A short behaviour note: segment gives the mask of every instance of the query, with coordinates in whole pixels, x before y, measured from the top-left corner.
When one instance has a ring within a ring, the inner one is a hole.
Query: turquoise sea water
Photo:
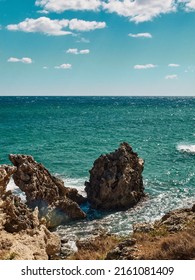
[[[98,218],[74,223],[70,225],[59,227],[58,231],[74,232],[80,234],[89,232],[97,226],[101,225],[113,232],[122,233],[128,233],[131,229],[133,223],[139,221],[151,221],[158,218],[168,211],[172,209],[190,205],[195,201],[195,97],[174,97],[0,97],[0,164],[9,163],[8,154],[13,153],[31,154],[38,162],[42,162],[52,173],[61,177],[67,186],[77,187],[82,193],[84,189],[84,182],[89,176],[88,170],[92,167],[94,160],[101,154],[113,151],[124,141],[128,142],[138,154],[145,160],[144,177],[145,192],[149,195],[148,199],[133,209],[116,213],[92,213]],[[12,181],[9,187],[15,188]]]

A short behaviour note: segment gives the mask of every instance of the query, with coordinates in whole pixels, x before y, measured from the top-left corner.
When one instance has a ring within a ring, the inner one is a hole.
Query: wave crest
[[[195,145],[193,144],[181,144],[177,145],[177,150],[180,152],[184,153],[195,154]]]

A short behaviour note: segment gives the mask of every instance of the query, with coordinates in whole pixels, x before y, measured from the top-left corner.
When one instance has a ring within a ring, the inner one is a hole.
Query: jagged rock
[[[117,247],[116,247],[112,250],[107,253],[106,260],[134,260],[134,252],[138,251],[137,250],[136,243],[136,239],[132,238],[123,241],[119,243]]]
[[[134,224],[133,227],[133,232],[135,233],[139,233],[137,232],[142,233],[147,233],[152,231],[153,229],[154,231],[154,225],[149,223],[136,223],[138,224]]]
[[[90,171],[90,178],[89,182],[85,182],[87,197],[92,207],[98,209],[108,210],[112,210],[125,209],[134,206],[144,195],[144,189],[143,184],[142,173],[144,165],[144,161],[132,150],[128,143],[122,143],[119,148],[110,154],[102,155],[95,161],[93,167]]]
[[[33,211],[28,208],[26,204],[23,203],[19,197],[13,195],[11,191],[6,192],[6,188],[12,174],[16,172],[17,168],[6,165],[1,165],[0,168],[0,241],[0,259],[17,259],[24,260],[47,259],[51,256],[59,253],[61,244],[60,239],[56,234],[50,233],[44,225],[39,222],[38,215],[38,210],[37,208]]]
[[[10,178],[12,175],[17,169],[16,167],[7,165],[0,165],[0,196],[6,191],[6,187],[8,183],[10,180]]]
[[[185,229],[191,221],[195,221],[195,215],[194,206],[193,204],[192,208],[186,208],[178,209],[171,211],[167,213],[158,221],[154,224],[156,228],[161,227],[165,227],[167,231],[172,232],[176,232]]]
[[[60,251],[60,247],[61,243],[59,238],[56,234],[49,232],[45,226],[41,225],[35,229],[23,231],[14,234],[14,235],[4,230],[0,231],[0,259],[4,259],[27,260],[48,260],[54,255],[58,254]]]
[[[58,178],[52,176],[46,168],[41,164],[36,162],[32,156],[22,155],[15,155],[11,154],[9,157],[11,161],[17,168],[17,169],[13,176],[15,183],[26,195],[27,205],[32,208],[38,207],[39,209],[40,216],[46,217],[47,221],[48,221],[47,226],[50,227],[56,226],[67,221],[68,218],[75,219],[85,218],[86,214],[82,211],[77,202],[83,202],[84,200],[81,195],[79,195],[77,190],[72,190],[64,186],[64,182]]]
[[[11,191],[7,191],[2,197],[2,202],[0,207],[6,217],[4,224],[4,227],[6,231],[12,233],[22,231],[20,230],[32,229],[38,225],[36,224],[39,224],[38,219],[38,215],[37,211],[36,214],[31,210],[22,202],[20,198],[12,194]]]

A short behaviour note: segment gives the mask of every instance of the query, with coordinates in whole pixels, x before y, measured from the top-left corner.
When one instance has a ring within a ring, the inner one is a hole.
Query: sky
[[[82,95],[141,96],[195,96],[195,0],[24,0],[0,0],[0,95],[63,95],[74,96]]]

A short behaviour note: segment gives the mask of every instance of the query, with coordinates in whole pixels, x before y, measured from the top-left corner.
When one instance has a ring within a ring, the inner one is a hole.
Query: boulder
[[[17,168],[16,172],[14,173],[13,178],[15,183],[26,195],[27,205],[33,209],[38,206],[40,217],[45,217],[47,221],[47,227],[54,227],[62,223],[67,221],[67,219],[78,219],[85,218],[86,214],[82,211],[77,202],[81,203],[85,201],[85,198],[78,194],[78,191],[75,189],[66,188],[63,181],[51,175],[49,171],[41,164],[36,162],[32,156],[24,155],[15,155],[11,154],[9,157],[11,161]]]
[[[144,195],[144,189],[143,184],[142,173],[144,166],[144,161],[134,152],[129,144],[125,142],[121,144],[119,148],[110,154],[102,155],[95,161],[93,167],[90,171],[90,177],[89,182],[85,182],[87,197],[92,207],[97,209],[108,210],[117,210],[126,209],[135,205]]]

